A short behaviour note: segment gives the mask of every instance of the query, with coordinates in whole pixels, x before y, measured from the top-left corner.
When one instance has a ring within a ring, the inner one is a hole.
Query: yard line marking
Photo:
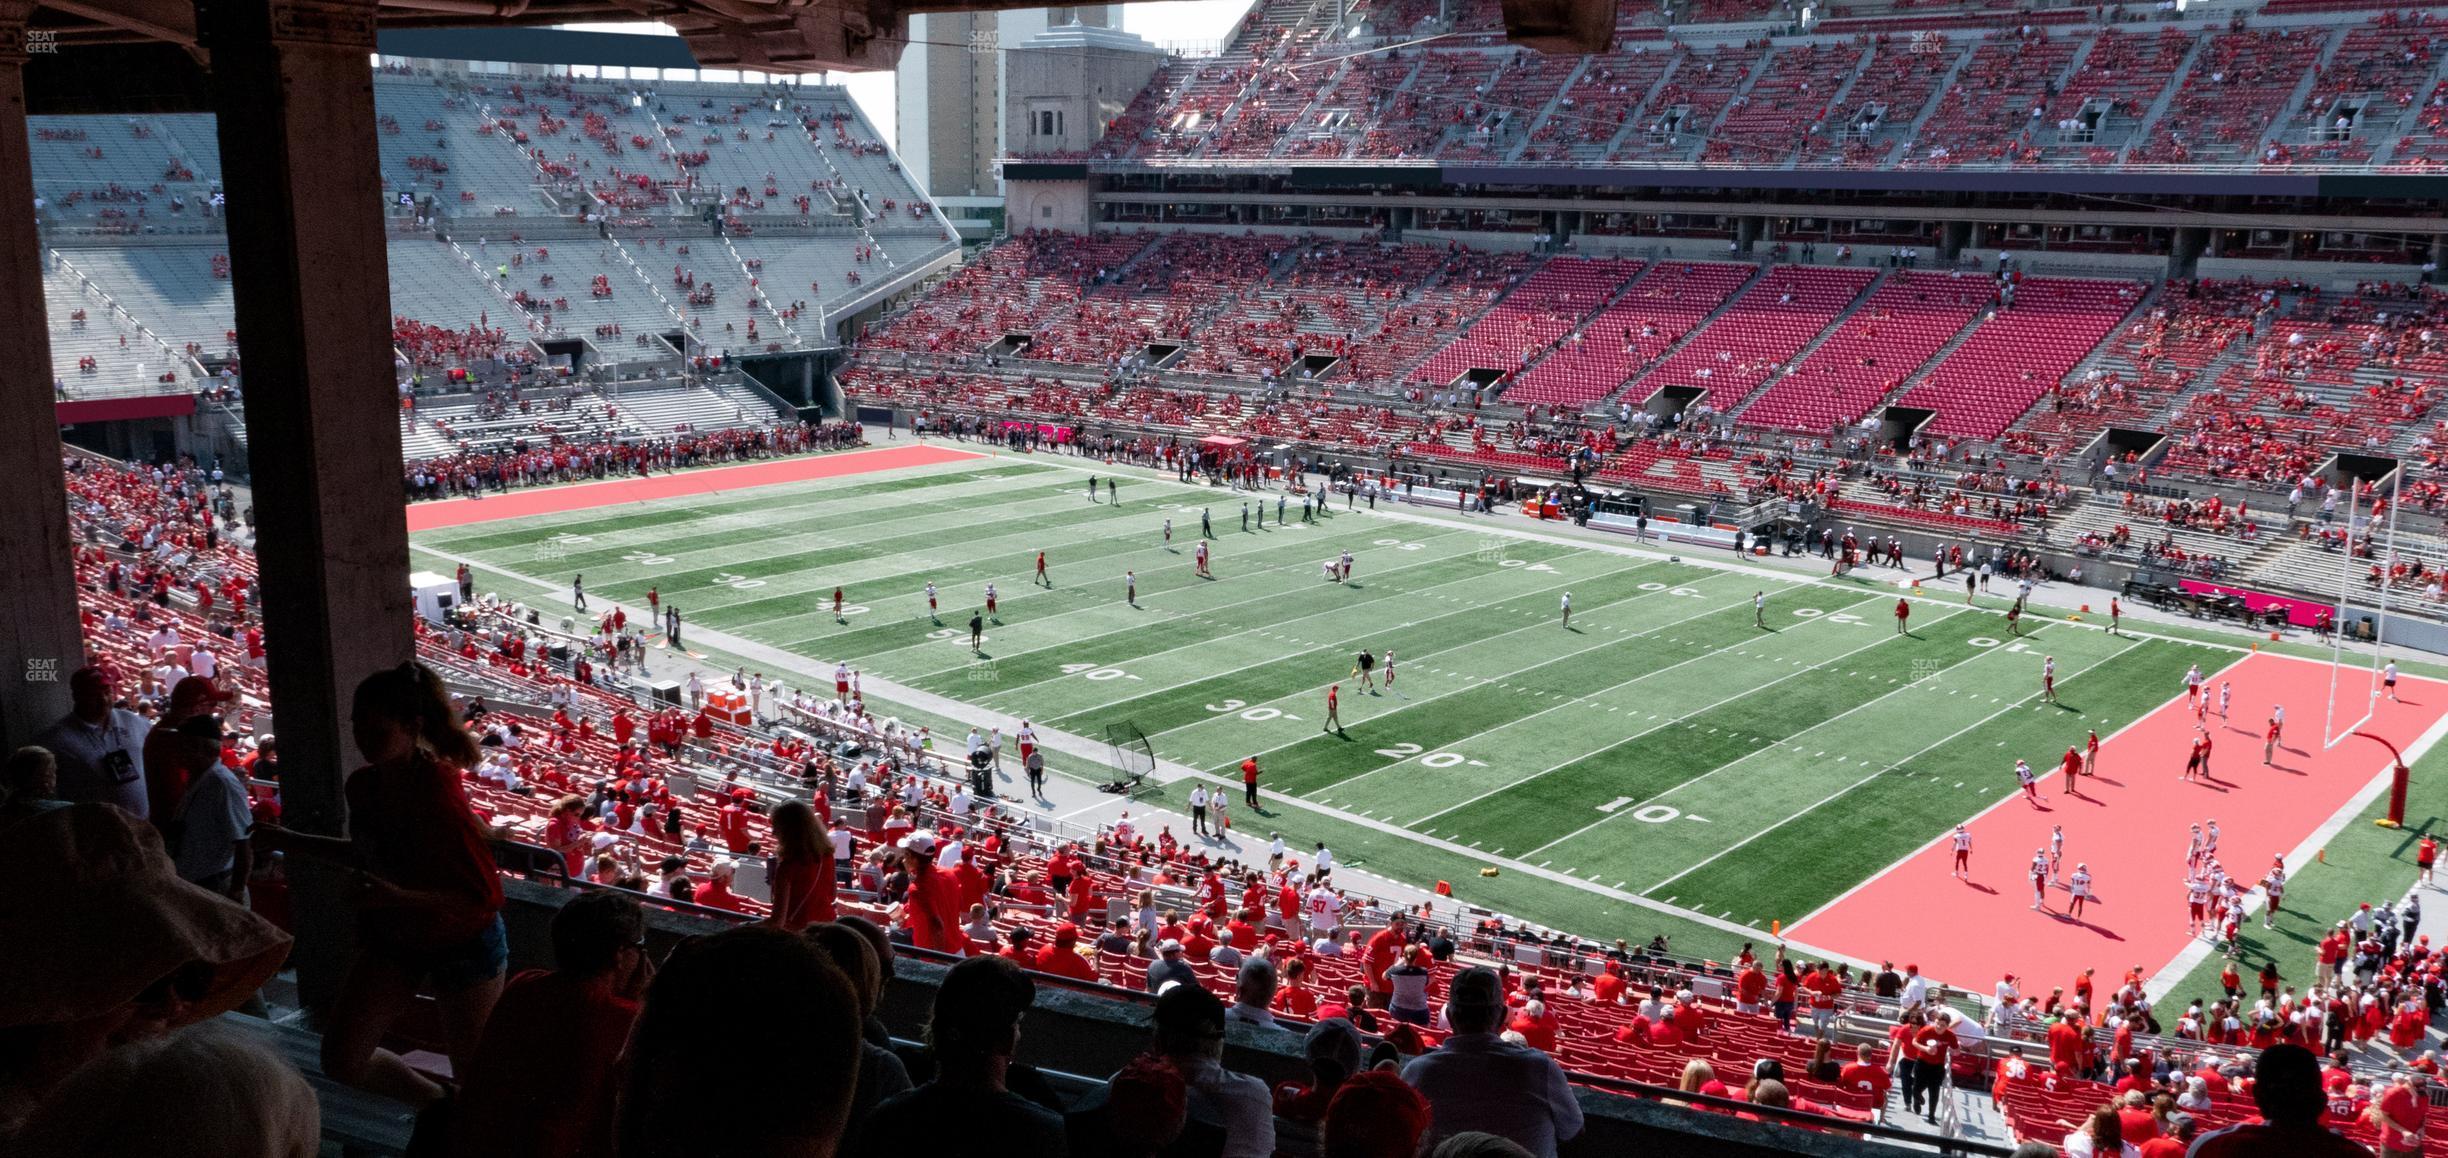
[[[997,661],[1048,652],[1074,649],[1085,643],[1110,637],[1181,622],[1199,622],[1211,619],[1219,612],[1246,604],[1268,602],[1282,598],[1285,592],[1275,591],[1248,599],[1239,600],[1197,612],[1171,612],[1163,619],[1150,623],[1131,624],[1109,631],[1064,639],[1050,645],[1008,653],[997,652]],[[1215,641],[1213,637],[1196,642],[1115,661],[1115,665],[1142,663],[1153,658],[1177,652],[1212,645]],[[1289,642],[1302,645],[1301,650],[1290,654],[1296,655],[1326,647],[1343,646],[1349,640],[1340,640],[1326,644],[1308,644],[1264,630],[1235,629],[1245,633],[1275,638],[1284,638]],[[1329,615],[1350,616],[1358,608],[1373,606],[1375,601],[1332,608],[1296,617],[1287,623]],[[1064,677],[1057,675],[1001,687],[987,695],[990,697],[1035,686]],[[955,674],[964,670],[967,665],[963,664],[909,676],[911,682]],[[1114,605],[1101,603],[1094,606],[1061,613],[1055,617],[1028,620],[1029,627],[1040,627],[1061,615],[1111,609]],[[1462,577],[1419,589],[1423,591],[1459,583],[1473,582],[1494,577],[1486,572]],[[1450,562],[1466,557],[1458,555],[1449,557],[1404,564],[1388,571]],[[1390,628],[1375,628],[1374,631],[1398,630],[1445,617],[1441,615],[1408,621]],[[892,650],[917,650],[927,645],[916,644]],[[1541,594],[1555,587],[1543,587],[1523,594]],[[1400,599],[1412,593],[1398,592],[1391,598]],[[1463,614],[1461,612],[1450,612],[1445,615]],[[1222,629],[1226,626],[1218,623],[1217,628]],[[889,651],[875,655],[890,655]]]
[[[1796,737],[1805,736],[1829,727],[1856,713],[1890,701],[1917,688],[1932,686],[1925,679],[1916,681],[1875,697],[1805,729]],[[1672,793],[1745,763],[1758,756],[1776,750],[1774,746],[1756,749],[1732,760],[1717,766],[1661,791],[1651,799],[1653,803],[1663,800]],[[1543,851],[1588,832],[1614,818],[1609,816],[1579,829],[1534,851]],[[1977,662],[1987,656],[2001,653],[1995,649],[1989,649],[1977,653],[1935,674],[1942,675],[1964,665]],[[1939,619],[1931,622],[1943,623],[1957,614],[1951,611]],[[1828,753],[1822,749],[1811,754],[1813,759],[1825,757]],[[1881,636],[1881,642],[1892,640],[1894,636]],[[1850,762],[1848,757],[1838,756],[1839,762]],[[1801,751],[1799,744],[1793,751]],[[1995,719],[1994,714],[1984,719]],[[2044,628],[2035,628],[2035,634]],[[2111,654],[2124,654],[2122,650]]]
[[[1483,638],[1425,652],[1424,656],[1441,656],[1461,649],[1502,639],[1528,631],[1537,630],[1548,621],[1542,616],[1539,624],[1514,629]],[[1095,706],[1110,708],[1133,702],[1137,700],[1169,695],[1188,685],[1184,683],[1170,685],[1145,691],[1133,696],[1112,699]],[[1271,700],[1248,706],[1268,706],[1287,701],[1292,701],[1317,695],[1329,684],[1321,683],[1310,687],[1275,697]],[[1218,717],[1210,716],[1149,734],[1153,736],[1164,735],[1185,728],[1193,727]],[[1611,607],[1632,602],[1661,594],[1657,591],[1639,591],[1623,599],[1606,605]],[[1474,605],[1464,609],[1442,615],[1432,616],[1416,621],[1413,625],[1438,621],[1452,616],[1471,614],[1474,607],[1482,605]],[[1428,667],[1426,670],[1437,674],[1467,679],[1476,678],[1468,675]],[[1450,689],[1427,698],[1433,699],[1482,686],[1474,684],[1460,688]],[[1302,651],[1281,656],[1267,662],[1276,662],[1296,658],[1307,653]],[[1529,666],[1533,667],[1565,657],[1561,656],[1551,656]],[[1257,754],[1265,754],[1291,745],[1286,744],[1269,749]],[[1530,594],[1541,594],[1555,588],[1551,587],[1543,587]],[[1592,645],[1593,648],[1606,645],[1602,642]],[[1371,716],[1372,721],[1383,716]],[[1421,700],[1410,703],[1422,703],[1427,701]],[[1343,681],[1335,680],[1328,683],[1338,683]],[[1393,711],[1403,710],[1399,707]],[[1404,707],[1411,706],[1405,703]],[[1074,714],[1066,712],[1061,714]]]
[[[1593,644],[1589,647],[1582,648],[1560,655],[1546,657],[1517,671],[1504,674],[1514,675],[1561,660],[1567,659],[1606,647],[1612,646],[1619,641],[1603,641]],[[1446,691],[1419,701],[1413,701],[1382,715],[1370,717],[1372,721],[1379,720],[1416,705],[1428,703],[1464,691],[1471,690],[1475,686],[1485,686],[1483,685],[1463,685],[1465,686]],[[1406,760],[1397,760],[1334,782],[1331,786],[1339,789],[1389,769],[1401,766]],[[1744,599],[1738,598],[1732,602],[1719,606],[1714,606],[1681,620],[1674,621],[1651,630],[1659,630],[1669,626],[1739,607],[1743,604]],[[1634,677],[1634,679],[1621,681],[1590,694],[1594,695],[1603,694],[1621,687],[1643,677]],[[1521,719],[1532,719],[1566,705],[1557,705],[1532,714]],[[1481,732],[1473,733],[1471,737],[1467,737],[1455,743],[1466,743],[1471,739],[1498,729],[1485,729]],[[1538,630],[1538,627],[1526,627],[1513,632],[1505,633],[1507,635],[1516,634],[1520,631]],[[1638,638],[1646,634],[1646,632],[1635,632],[1630,638]],[[1273,749],[1268,749],[1267,752],[1272,752],[1292,745],[1286,744]],[[1660,594],[1658,592],[1643,592],[1641,596]],[[1515,720],[1508,723],[1518,723],[1522,720]],[[1634,600],[1642,597],[1634,596]],[[1704,657],[1692,657],[1696,659]],[[1303,737],[1304,742],[1307,737]]]
[[[1653,735],[1662,729],[1653,728],[1640,731],[1606,744],[1594,750],[1559,763],[1532,775],[1515,780],[1499,788],[1483,792],[1459,803],[1438,810],[1413,822],[1415,824],[1434,819],[1476,803],[1494,794],[1525,785],[1570,765],[1589,759],[1645,736]],[[1765,683],[1756,685],[1694,710],[1691,714],[1696,716],[1738,699],[1753,695],[1786,680],[1808,674],[1814,668],[1783,674]],[[1605,694],[1684,665],[1711,657],[1715,652],[1694,657],[1641,677],[1616,685],[1598,694]],[[1635,802],[1629,797],[1622,797],[1615,804],[1599,808],[1600,812],[1612,814],[1623,804]],[[1879,637],[1852,651],[1864,650],[1887,641],[1887,637]],[[1854,653],[1849,651],[1833,657],[1822,663],[1838,662]],[[1487,735],[1510,725],[1506,725],[1477,734],[1472,739]],[[1826,621],[1826,616],[1820,616],[1807,621],[1804,625]],[[1659,718],[1653,713],[1648,716],[1653,720]],[[1884,599],[1873,595],[1872,600]],[[1447,747],[1458,746],[1468,740]]]
[[[1853,791],[1882,773],[1874,769],[1869,775],[1774,823],[1652,886],[1644,894],[1696,871],[1763,836]],[[1901,766],[1975,729],[1992,723],[2002,712],[1993,713],[1896,761],[1890,767]],[[2126,645],[2083,667],[2075,676],[2092,670],[2112,659],[2130,652],[2139,643]],[[2033,635],[2046,628],[2047,624],[2034,629]],[[2042,773],[2039,778],[2045,780],[2050,773]],[[2030,694],[2034,696],[2040,694],[2036,691]],[[1938,839],[1945,839],[1943,832]],[[1999,654],[1994,651],[1987,654]]]

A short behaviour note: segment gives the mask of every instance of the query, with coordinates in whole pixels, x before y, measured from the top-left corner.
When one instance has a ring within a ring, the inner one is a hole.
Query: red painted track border
[[[2219,858],[2231,876],[2257,882],[2274,857],[2295,851],[2387,769],[2376,746],[2349,743],[2323,751],[2320,734],[2329,681],[2328,664],[2257,653],[2209,679],[2205,690],[2233,682],[2232,719],[2209,715],[2213,779],[2208,783],[2179,781],[2196,722],[2182,693],[2102,744],[2098,777],[2085,777],[2076,796],[2052,773],[2059,751],[2029,753],[2034,768],[2047,768],[2041,807],[2013,792],[1969,822],[1974,851],[1968,881],[1951,876],[1951,845],[1943,838],[1787,930],[1793,937],[1860,960],[1913,960],[1926,974],[1968,987],[1985,987],[2007,972],[2020,976],[2025,994],[2071,983],[2084,968],[2095,968],[2104,991],[2137,963],[2148,977],[2172,962],[2188,943],[2184,884],[2189,825],[2215,818],[2222,830]],[[2096,897],[2080,922],[2065,916],[2067,891],[2051,887],[2047,911],[2033,911],[2026,868],[2058,823],[2066,827],[2066,860],[2090,865]],[[2368,728],[2410,744],[2448,715],[2448,684],[2406,677],[2399,682],[2404,702],[2380,702]],[[2263,726],[2274,702],[2287,705],[2289,722],[2273,767],[2261,765]],[[2012,779],[2009,752],[1995,768],[1963,769],[1963,775]],[[2360,694],[2362,679],[2341,679],[2341,694]],[[2069,743],[2083,739],[2080,725],[2068,725]],[[2290,875],[2318,869],[2289,861]]]
[[[658,500],[963,461],[987,456],[974,452],[926,443],[803,456],[675,472],[644,478],[628,478],[522,490],[485,498],[465,498],[408,504],[406,514],[410,533],[458,526]]]

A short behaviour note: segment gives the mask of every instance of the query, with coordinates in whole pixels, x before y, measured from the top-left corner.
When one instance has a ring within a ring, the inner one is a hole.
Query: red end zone
[[[2150,977],[2188,945],[2185,867],[2190,825],[2214,819],[2221,828],[2219,860],[2233,877],[2257,882],[2277,855],[2290,854],[2389,766],[2380,746],[2356,739],[2325,751],[2319,746],[2329,679],[2328,665],[2258,653],[2209,678],[2212,782],[2180,782],[2196,723],[2183,694],[2102,743],[2097,776],[2084,778],[2076,797],[2053,772],[2063,750],[2020,754],[2048,774],[2041,780],[2042,808],[2013,793],[1968,823],[1973,839],[1970,880],[1953,878],[1951,845],[1944,838],[1786,931],[1798,940],[1862,960],[1917,963],[1925,974],[1983,993],[2004,974],[2015,973],[2026,996],[2066,986],[2085,968],[2096,968],[2100,993],[2113,990],[2126,969],[2139,964]],[[2067,891],[2051,887],[2048,912],[2033,912],[2027,870],[2033,850],[2047,848],[2052,824],[2066,828],[2064,874],[2087,862],[2095,893],[2080,923],[2064,916]],[[2405,747],[2448,715],[2448,685],[2409,677],[2399,680],[2403,703],[2379,702],[2367,728]],[[2261,764],[2263,732],[2272,704],[2285,704],[2288,722],[2273,767]],[[2364,671],[2340,673],[2341,713],[2366,684]],[[1995,768],[1965,769],[1963,774],[2012,781],[2012,753],[2001,752]],[[2234,684],[2231,720],[2218,720],[2214,696],[2221,680]],[[2290,859],[2290,876],[2319,870]],[[2069,726],[2068,739],[2079,742],[2084,731]]]
[[[925,444],[914,444],[789,458],[729,466],[697,469],[645,478],[624,478],[597,482],[521,490],[480,499],[457,499],[410,504],[406,512],[409,532],[625,504],[966,460],[984,456],[975,452]]]

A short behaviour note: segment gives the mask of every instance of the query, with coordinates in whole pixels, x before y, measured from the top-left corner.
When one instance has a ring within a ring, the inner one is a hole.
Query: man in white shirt
[[[1314,854],[1313,861],[1314,871],[1322,878],[1330,874],[1334,866],[1334,856],[1322,841],[1317,843]]]
[[[1930,987],[1928,980],[1920,974],[1916,965],[1907,964],[1903,990],[1900,995],[1901,1004],[1906,1008],[1929,1003]]]
[[[1459,973],[1449,985],[1446,1019],[1454,1032],[1439,1048],[1411,1059],[1401,1074],[1430,1104],[1432,1125],[1421,1141],[1423,1151],[1452,1135],[1476,1130],[1514,1141],[1536,1158],[1554,1158],[1559,1144],[1582,1133],[1583,1114],[1560,1065],[1541,1051],[1507,1043],[1498,1036],[1506,1013],[1501,984],[1494,970],[1479,966]]]
[[[254,819],[245,787],[221,760],[221,746],[229,738],[218,715],[196,715],[178,726],[176,742],[188,748],[187,763],[199,769],[173,815],[162,823],[180,877],[243,904],[252,867],[250,839]]]
[[[217,654],[205,643],[199,642],[191,649],[188,667],[192,674],[208,679],[217,677]]]
[[[1271,1014],[1271,1004],[1277,991],[1278,981],[1275,967],[1265,957],[1254,957],[1240,963],[1238,967],[1235,1003],[1226,1010],[1226,1021],[1250,1025],[1263,1030],[1279,1030],[1283,1029]]]
[[[1221,1158],[1271,1158],[1275,1147],[1275,1126],[1270,1092],[1264,1080],[1225,1069],[1221,1062],[1227,1016],[1221,1001],[1199,985],[1181,984],[1169,987],[1156,999],[1153,1051],[1164,1056],[1180,1071],[1188,1088],[1188,1113],[1221,1126],[1226,1134]]]
[[[142,755],[143,742],[150,726],[141,716],[113,705],[114,688],[99,669],[88,667],[71,674],[72,712],[34,739],[37,744],[52,751],[57,761],[57,797],[72,803],[97,802],[115,804],[141,820],[149,816]]]

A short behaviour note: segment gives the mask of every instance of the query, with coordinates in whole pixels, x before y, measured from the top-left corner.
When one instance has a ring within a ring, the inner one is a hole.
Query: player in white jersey
[[[2032,886],[2034,899],[2031,908],[2036,911],[2046,911],[2046,895],[2048,875],[2047,855],[2045,849],[2036,849],[2028,870],[2029,879]]]
[[[2055,662],[2053,656],[2045,656],[2042,670],[2043,686],[2041,700],[2046,703],[2057,703],[2057,695],[2054,688]]]
[[[1972,845],[1972,839],[1967,827],[1959,822],[1952,834],[1953,867],[1950,875],[1959,878],[1968,878],[1968,868]]]
[[[851,697],[850,670],[845,663],[837,663],[834,675],[834,681],[836,685],[837,698],[846,704]]]
[[[934,583],[930,581],[923,586],[931,621],[939,625],[941,623],[938,606],[938,589]]]
[[[2273,858],[2273,864],[2260,883],[2268,899],[2263,922],[2265,929],[2273,928],[2272,919],[2280,909],[2286,885],[2286,875],[2282,856]]]
[[[2232,685],[2230,681],[2221,681],[2218,698],[2218,713],[2223,721],[2229,718],[2229,711],[2232,695]]]
[[[2205,821],[2205,841],[2203,849],[2203,856],[2214,863],[2219,846],[2220,834],[2218,825],[2214,818]]]
[[[1348,550],[1344,550],[1340,553],[1339,562],[1340,582],[1349,583],[1353,566],[1353,556]]]
[[[2204,678],[2197,663],[2189,667],[2184,679],[2187,697],[2189,706],[2198,700]]]
[[[1208,559],[1208,546],[1206,540],[1202,540],[1194,546],[1194,574],[1204,577],[1211,577]]]
[[[1164,545],[1169,551],[1172,537],[1172,523],[1169,517],[1163,520],[1162,535]]]
[[[2199,936],[2208,925],[2209,917],[2207,910],[2211,892],[2209,882],[2201,876],[2191,875],[2185,879],[2188,901],[2188,935]]]
[[[2052,883],[2063,883],[2062,873],[2063,850],[2065,837],[2061,825],[2053,825],[2048,848],[2049,854],[2049,875]]]
[[[1382,657],[1383,679],[1385,691],[1392,693],[1395,673],[1395,653],[1389,648]]]
[[[2203,857],[2204,837],[2201,826],[2197,823],[2190,826],[2190,840],[2186,860],[2186,866],[2189,873],[2198,871]]]
[[[2390,660],[2385,663],[2383,671],[2383,689],[2386,696],[2391,702],[2399,702],[2396,690],[2398,679],[2398,667],[2394,660]]]
[[[1561,593],[1561,625],[1568,629],[1571,612],[1571,597],[1569,591]]]
[[[2078,863],[2068,883],[2070,895],[2068,914],[2079,921],[2084,905],[2091,895],[2092,878],[2086,864]]]
[[[2044,798],[2036,791],[2036,776],[2026,761],[2018,758],[2015,763],[2014,772],[2022,791],[2027,799],[2037,807]]]

